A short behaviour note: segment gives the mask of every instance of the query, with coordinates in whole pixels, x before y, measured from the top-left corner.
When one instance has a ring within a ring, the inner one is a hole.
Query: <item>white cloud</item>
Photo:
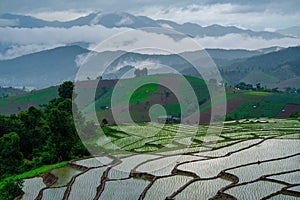
[[[98,24],[102,16],[102,13],[99,13],[92,19],[91,24],[91,25],[95,25]]]
[[[3,53],[1,54],[0,55],[0,60],[6,59],[10,59],[24,55],[37,52],[40,51],[55,48],[60,46],[64,46],[64,44],[47,45],[43,44],[29,44],[27,45],[13,45]]]
[[[266,27],[277,29],[300,25],[300,11],[299,13],[300,4],[298,0],[253,0],[249,1],[231,0],[204,0],[200,1],[192,0],[188,0],[184,1],[180,0],[132,0],[128,1],[112,0],[107,1],[91,0],[87,1],[77,0],[68,1],[48,0],[38,1],[40,0],[1,0],[1,12],[5,13],[9,12],[16,13],[30,14],[34,16],[49,20],[62,20],[73,19],[91,12],[98,12],[100,9],[105,12],[128,12],[137,13],[144,16],[167,19],[172,19],[178,22],[198,22],[202,25],[218,24],[229,25],[237,25],[241,27],[258,29],[262,30]]]
[[[33,12],[27,13],[28,15],[41,19],[49,21],[56,21],[54,20],[61,21],[67,21],[72,20],[88,15],[90,12],[86,10],[87,11],[69,10],[65,10],[63,11],[51,11]]]
[[[7,59],[30,53],[78,42],[84,42],[90,44],[90,49],[100,52],[109,50],[112,51],[122,50],[150,54],[162,54],[179,53],[185,51],[193,51],[205,48],[245,49],[256,49],[274,46],[280,46],[284,47],[300,45],[300,38],[286,38],[267,40],[257,37],[253,37],[237,34],[230,34],[220,37],[197,37],[192,40],[189,38],[174,39],[160,32],[152,32],[140,30],[135,30],[127,28],[114,28],[110,29],[99,25],[90,25],[92,26],[87,26],[67,28],[55,28],[51,27],[39,28],[20,28],[0,27],[0,43],[10,47],[0,55],[0,59]],[[122,34],[122,38],[114,35],[118,34]],[[98,46],[99,42],[102,45]]]
[[[120,21],[116,23],[117,26],[128,25],[132,24],[135,22],[128,16],[124,16]]]
[[[67,28],[56,28],[52,27],[38,28],[16,28],[6,27],[4,28],[0,27],[0,43],[10,46],[11,47],[0,55],[0,59],[6,59],[16,57],[22,55],[47,49],[59,46],[73,43],[77,42],[98,43],[111,36],[117,33],[128,30],[127,28],[114,28],[110,29],[99,25],[93,26],[86,26]]]
[[[202,47],[190,38],[186,37],[181,39],[175,39],[167,35],[163,34],[164,29],[152,29],[136,30],[132,29],[132,30],[124,32],[119,35],[116,35],[106,40],[98,46],[94,46],[94,50],[99,52],[104,51],[115,51],[120,50],[132,52],[152,54],[166,54],[179,53],[185,51],[193,51],[203,49]],[[174,34],[177,32],[171,32]],[[151,30],[153,32],[148,32]],[[171,33],[170,30],[168,33]]]
[[[278,12],[273,9],[262,6],[257,5],[256,7],[245,5],[229,3],[217,3],[215,4],[200,5],[192,4],[188,5],[184,7],[180,6],[172,5],[168,7],[164,6],[146,6],[141,9],[133,11],[134,14],[143,15],[150,17],[154,19],[166,19],[174,21],[179,23],[192,22],[197,23],[203,26],[207,26],[213,24],[218,24],[227,26],[231,26],[231,25],[243,28],[250,28],[254,30],[262,30],[266,27],[277,29],[284,28],[292,26],[299,25],[300,12],[285,12],[287,13]]]
[[[230,34],[220,37],[211,37],[195,38],[195,40],[205,48],[213,48],[234,49],[245,49],[254,50],[262,48],[265,48],[273,46],[279,46],[284,47],[295,46],[300,45],[300,38],[287,38],[275,39],[267,40],[260,37],[253,37],[237,34]]]
[[[122,37],[117,36],[116,38],[113,37],[103,42],[101,46],[94,46],[95,51],[112,51],[121,50],[135,52],[139,53],[154,54],[163,54],[178,53],[186,51],[192,51],[199,50],[205,48],[212,48],[235,49],[248,49],[252,50],[274,46],[279,46],[284,47],[295,46],[300,45],[300,38],[284,38],[267,40],[260,37],[251,37],[247,35],[235,34],[228,34],[224,36],[218,37],[197,37],[192,39],[190,38],[174,39],[168,36],[163,34],[146,32],[139,30],[132,31],[128,31],[128,34],[122,34]]]
[[[122,31],[129,30],[126,28],[114,28],[110,29],[99,25],[93,26],[85,26],[66,28],[57,28],[53,27],[37,28],[0,28],[0,36],[1,34],[0,42],[6,43],[27,44],[48,44],[67,43],[78,42],[82,41],[89,42],[99,42],[108,37]]]
[[[18,20],[4,19],[0,19],[0,27],[11,26],[15,26],[19,24],[19,21]]]
[[[264,28],[264,31],[272,32],[276,32],[276,29],[267,27],[268,28]]]
[[[160,26],[164,28],[171,29],[172,29],[174,28],[169,25],[165,23],[159,23]]]

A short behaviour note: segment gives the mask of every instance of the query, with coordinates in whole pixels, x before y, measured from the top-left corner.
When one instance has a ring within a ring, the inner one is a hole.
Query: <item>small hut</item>
[[[159,116],[157,119],[157,120],[159,123],[163,123],[170,124],[179,123],[180,119],[177,117],[170,115],[162,115],[164,116]]]

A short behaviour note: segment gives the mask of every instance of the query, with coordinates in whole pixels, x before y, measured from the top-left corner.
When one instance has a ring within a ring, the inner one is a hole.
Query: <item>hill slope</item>
[[[176,75],[153,75],[149,76],[123,80],[117,84],[130,86],[124,89],[124,95],[121,95],[115,106],[122,106],[129,98],[130,106],[130,112],[134,121],[139,122],[144,122],[150,120],[148,113],[152,105],[159,104],[164,106],[168,114],[178,116],[181,114],[180,109],[184,110],[189,109],[189,105],[185,104],[179,103],[177,98],[172,91],[160,85],[161,80],[172,82],[173,85],[178,85],[181,95],[187,96],[185,87],[180,89],[180,85],[182,85]],[[300,94],[282,93],[260,92],[239,91],[228,87],[226,91],[227,98],[226,102],[227,106],[227,119],[237,119],[263,117],[288,117],[294,112],[300,113]],[[57,96],[57,87],[51,87],[46,89],[19,96],[4,98],[0,99],[0,113],[5,114],[12,114],[28,108],[30,106],[37,106],[45,103]],[[95,101],[79,106],[79,109],[83,112],[85,116],[89,116],[96,109],[99,121],[106,119],[111,123],[114,122],[111,109],[111,97],[115,86],[118,80],[100,80],[95,95]],[[210,121],[211,115],[211,104],[207,88],[205,83],[202,79],[186,76],[186,79],[193,88],[198,99],[200,110],[199,110],[201,122],[206,123]],[[90,81],[78,82],[80,90],[89,93],[96,82],[92,80]],[[138,87],[130,97],[131,87],[141,86],[145,80],[153,83]],[[220,102],[213,104],[218,108]],[[287,109],[282,113],[284,107],[293,109]]]
[[[221,68],[222,75],[228,82],[232,84],[236,84],[239,82],[244,81],[252,84],[261,83],[264,85],[271,85],[275,86],[281,82],[300,77],[300,61],[299,57],[300,53],[300,46],[283,49],[278,51],[256,56],[251,57],[243,60],[237,61]]]
[[[48,87],[52,85],[56,85],[60,83],[65,80],[73,80],[78,69],[75,60],[78,55],[88,52],[87,50],[82,48],[78,46],[66,46],[31,54],[19,57],[14,59],[8,60],[4,60],[0,61],[0,85],[9,86],[32,86],[38,88]]]
[[[33,106],[37,107],[41,105],[46,104],[53,98],[58,97],[58,87],[50,87],[45,89],[36,91],[32,91],[32,92],[20,95],[7,97],[8,98],[0,98],[0,113],[3,114],[15,114],[22,110],[25,110],[31,106]]]
[[[108,79],[118,79],[127,71],[134,68],[142,68],[147,62],[148,70],[148,74],[166,73],[163,65],[169,66],[181,73],[186,75],[199,76],[197,72],[188,61],[191,61],[200,66],[204,63],[202,56],[206,57],[209,55],[219,68],[222,76],[230,85],[234,85],[242,81],[253,84],[260,83],[264,86],[273,87],[281,87],[281,83],[285,83],[284,85],[291,86],[295,85],[293,80],[300,76],[299,66],[300,62],[299,56],[300,54],[300,47],[292,47],[264,54],[264,51],[233,50],[215,49],[206,49],[207,54],[202,51],[186,52],[175,55],[152,55],[117,51],[113,52],[107,51],[99,53],[93,52],[94,66],[105,68],[107,63],[111,63],[103,74],[103,78]],[[78,56],[90,51],[74,45],[47,50],[23,56],[13,59],[0,61],[0,86],[33,86],[37,88],[43,88],[62,83],[65,80],[73,80],[78,70],[77,61]],[[89,78],[94,79],[100,75],[100,70],[99,73],[94,73]],[[88,77],[81,77],[82,80]],[[112,61],[116,56],[116,59]],[[290,85],[286,84],[293,83]]]

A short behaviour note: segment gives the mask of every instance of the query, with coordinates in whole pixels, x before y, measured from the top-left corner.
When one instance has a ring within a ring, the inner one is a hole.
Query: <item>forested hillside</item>
[[[94,125],[91,123],[85,123],[78,113],[78,119],[74,119],[72,112],[72,98],[73,82],[66,82],[59,87],[59,97],[51,100],[41,108],[31,107],[26,110],[22,111],[15,115],[5,116],[0,114],[0,158],[1,162],[0,169],[0,199],[13,199],[12,196],[17,195],[21,192],[18,188],[21,182],[10,177],[46,165],[54,164],[76,158],[82,157],[90,154],[83,145],[77,134],[74,124],[74,120],[82,121],[82,128],[90,130]]]

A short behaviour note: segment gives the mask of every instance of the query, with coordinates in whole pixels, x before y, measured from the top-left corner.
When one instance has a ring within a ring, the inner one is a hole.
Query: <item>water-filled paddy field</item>
[[[118,132],[123,129],[135,134],[120,134],[116,137],[110,135],[103,145],[107,148],[120,148],[127,151],[113,154],[103,152],[95,158],[88,158],[72,161],[66,167],[54,169],[50,171],[57,179],[53,184],[45,184],[43,180],[44,176],[36,177],[24,180],[24,192],[23,199],[97,199],[180,199],[289,199],[300,199],[300,122],[295,120],[283,120],[279,119],[273,120],[264,119],[260,121],[252,121],[228,122],[224,124],[222,133],[214,134],[206,134],[207,126],[201,124],[195,132],[195,126],[185,125],[166,125],[160,132],[158,124],[149,124],[137,127],[126,124],[122,127],[110,127]]]

